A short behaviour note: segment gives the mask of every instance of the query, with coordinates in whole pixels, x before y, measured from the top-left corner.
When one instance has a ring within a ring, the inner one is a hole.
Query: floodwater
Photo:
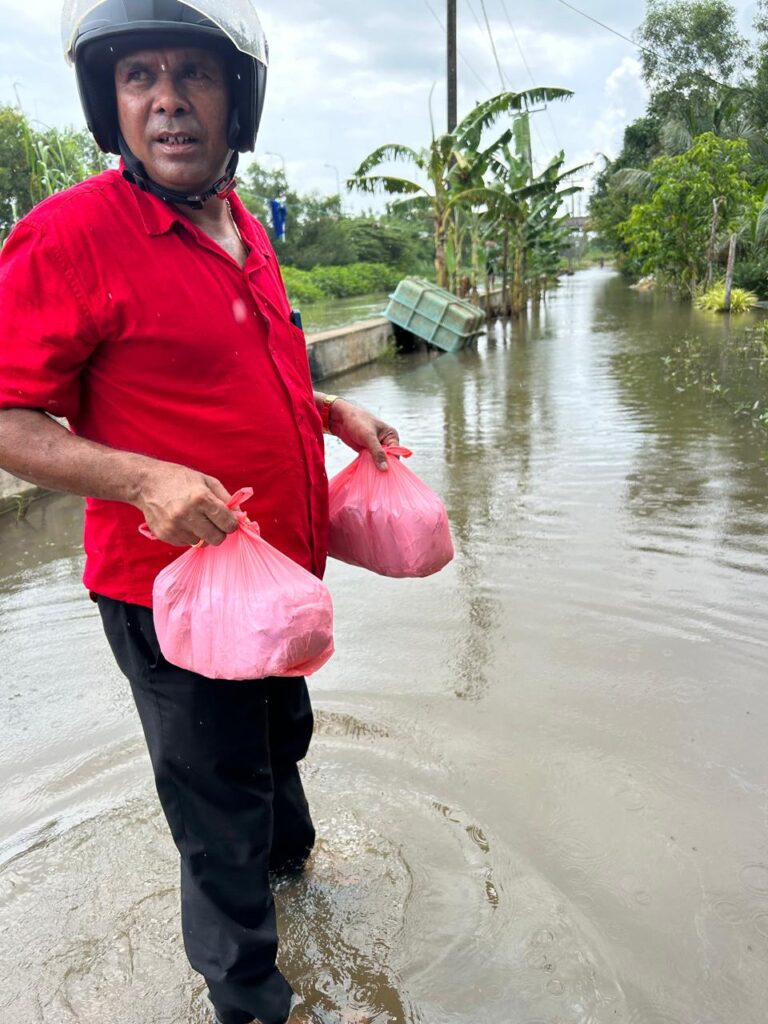
[[[342,1008],[363,1007],[372,1024],[760,1024],[768,1020],[768,687],[768,536],[766,438],[728,411],[665,383],[660,355],[684,331],[723,332],[725,322],[628,289],[609,270],[568,278],[540,312],[453,356],[405,356],[339,378],[332,387],[388,417],[415,452],[410,465],[445,497],[455,534],[457,561],[431,580],[389,580],[334,562],[327,573],[337,612],[337,656],[311,681],[318,726],[304,776],[321,838],[307,875],[278,889],[283,970],[325,1024],[340,1022]],[[0,634],[3,802],[0,815],[1,1019],[14,1024],[201,1024],[210,1020],[202,984],[186,966],[179,936],[176,858],[154,800],[147,759],[125,684],[112,664],[93,607],[79,585],[79,502],[61,496],[34,505],[26,521],[0,524]],[[334,441],[327,454],[332,471],[349,455]]]
[[[300,304],[303,327],[307,333],[322,331],[347,325],[354,322],[383,316],[388,300],[387,293],[374,293],[342,299],[331,299],[321,302]]]

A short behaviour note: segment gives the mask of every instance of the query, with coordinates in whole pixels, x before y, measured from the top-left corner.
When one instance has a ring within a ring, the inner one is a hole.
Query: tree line
[[[636,32],[642,75],[650,93],[645,113],[625,129],[622,150],[614,160],[606,160],[590,203],[590,224],[615,252],[619,267],[633,279],[647,274],[683,295],[706,302],[705,293],[717,290],[726,300],[731,283],[768,298],[768,119],[768,0],[758,0],[752,35],[747,39],[738,29],[736,8],[726,0],[648,0],[646,17]]]

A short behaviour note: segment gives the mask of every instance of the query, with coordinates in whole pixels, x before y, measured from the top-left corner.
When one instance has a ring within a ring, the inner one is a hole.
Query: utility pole
[[[447,0],[447,127],[449,133],[453,131],[457,124],[457,5],[456,0]]]

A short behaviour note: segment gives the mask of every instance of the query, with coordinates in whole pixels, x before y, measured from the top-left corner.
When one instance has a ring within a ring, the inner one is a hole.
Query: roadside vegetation
[[[651,274],[658,283],[693,301],[706,292],[708,309],[716,295],[722,295],[721,310],[733,302],[734,286],[768,299],[768,4],[768,0],[757,1],[753,33],[748,40],[738,32],[735,6],[727,0],[648,0],[646,18],[636,32],[643,78],[649,90],[648,110],[625,130],[623,147],[616,160],[606,160],[590,205],[591,225],[601,241],[613,249],[618,267],[633,280]]]
[[[269,171],[254,161],[241,175],[238,193],[243,202],[265,225],[278,254],[286,287],[293,302],[302,303],[391,291],[402,277],[411,274],[434,279],[431,221],[420,211],[409,211],[391,208],[378,215],[372,213],[354,216],[343,213],[341,196],[303,195],[291,190],[282,170]],[[284,200],[290,211],[285,241],[277,241],[272,228],[270,203],[275,197]]]
[[[33,206],[48,196],[106,168],[109,160],[98,148],[89,133],[72,129],[57,129],[42,125],[35,127],[21,111],[13,107],[0,104],[0,245],[4,241],[16,221],[30,211]]]
[[[590,203],[590,223],[600,242],[613,249],[616,264],[630,280],[647,277],[703,311],[743,314],[768,297],[768,0],[757,0],[752,34],[747,39],[738,31],[735,5],[727,0],[648,0],[645,19],[637,31],[642,75],[650,93],[645,113],[625,129],[623,147],[615,161],[606,160]],[[662,358],[665,375],[677,393],[698,394],[707,400],[726,404],[738,418],[768,429],[768,324],[755,325],[753,320],[736,321],[718,338],[693,332],[671,344]]]
[[[487,296],[493,284],[500,285],[502,308],[516,315],[524,311],[530,299],[538,300],[555,280],[572,234],[562,202],[580,188],[567,182],[584,167],[565,168],[564,153],[555,154],[542,171],[535,170],[531,146],[531,107],[568,99],[572,94],[563,88],[541,87],[521,92],[503,92],[477,105],[450,133],[433,134],[427,146],[417,149],[394,142],[378,147],[365,158],[346,184],[365,193],[382,192],[397,197],[390,208],[428,215],[432,223],[436,283],[460,295],[476,295],[481,284]],[[396,164],[406,164],[413,176],[408,178],[389,169]]]

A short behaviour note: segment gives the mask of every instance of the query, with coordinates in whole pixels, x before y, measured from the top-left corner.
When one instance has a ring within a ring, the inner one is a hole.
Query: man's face
[[[130,150],[143,163],[149,177],[165,188],[192,193],[205,189],[223,173],[228,158],[227,127],[229,112],[229,93],[223,58],[218,54],[199,48],[169,48],[138,51],[118,61],[114,71],[119,125]]]

